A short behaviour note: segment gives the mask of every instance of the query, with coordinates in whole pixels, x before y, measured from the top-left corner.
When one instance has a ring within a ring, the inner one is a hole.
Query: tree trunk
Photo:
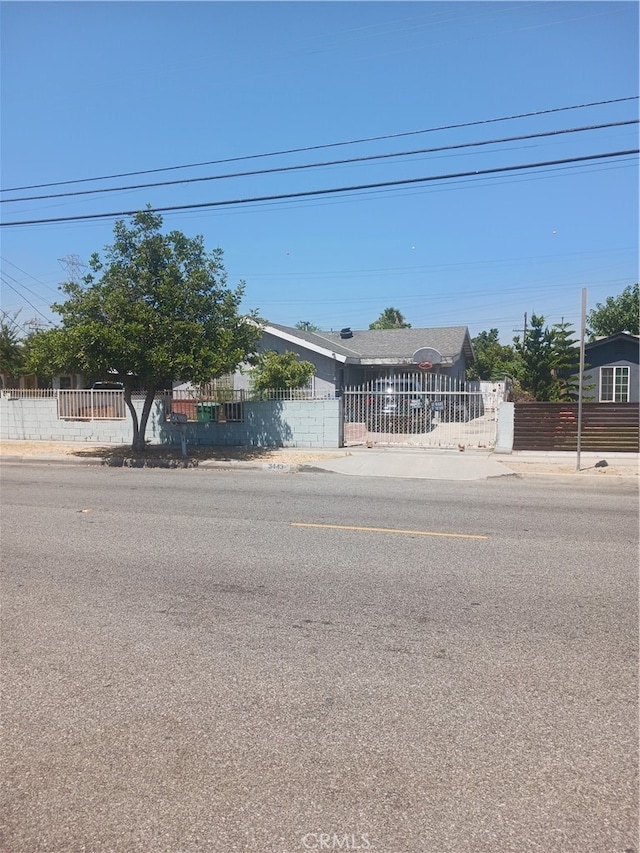
[[[146,446],[145,441],[145,433],[152,406],[155,398],[156,391],[156,387],[154,386],[147,389],[139,424],[137,436],[134,431],[134,440],[133,449],[139,452],[144,451]]]
[[[144,452],[146,447],[145,436],[146,429],[153,402],[155,398],[156,387],[152,386],[147,389],[142,411],[139,421],[136,409],[131,398],[131,388],[125,386],[124,395],[124,399],[131,415],[133,428],[132,449],[135,452]]]

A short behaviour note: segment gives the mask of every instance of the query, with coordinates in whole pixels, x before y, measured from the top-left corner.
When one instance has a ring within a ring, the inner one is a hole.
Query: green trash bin
[[[212,422],[217,420],[217,411],[219,404],[215,402],[203,402],[196,404],[197,422]]]

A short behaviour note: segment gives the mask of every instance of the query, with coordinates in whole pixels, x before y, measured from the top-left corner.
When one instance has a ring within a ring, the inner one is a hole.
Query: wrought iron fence
[[[126,408],[124,400],[124,392],[120,390],[96,390],[92,389],[74,390],[61,390],[56,391],[58,406],[58,418],[63,419],[86,420],[126,420]]]
[[[3,389],[0,393],[5,399],[25,400],[48,399],[56,399],[57,403],[58,418],[63,419],[90,420],[122,420],[126,418],[126,409],[124,401],[124,394],[122,390],[108,390],[86,389],[78,390],[56,389]]]
[[[242,422],[244,418],[243,404],[246,398],[246,393],[241,390],[235,390],[227,388],[205,388],[199,388],[168,390],[164,392],[165,406],[167,415],[178,413],[185,415],[189,421],[206,422]]]
[[[35,399],[56,397],[58,392],[56,389],[21,389],[3,388],[0,392],[0,396],[1,396],[7,399]]]
[[[216,387],[210,384],[199,388],[166,390],[156,393],[156,399],[162,399],[167,417],[174,413],[181,413],[187,416],[188,421],[199,422],[244,422],[244,404],[249,401],[285,401],[326,399],[334,397],[334,393],[319,395],[311,388],[267,391],[259,393],[241,389],[237,390],[227,387]],[[125,420],[127,415],[123,389],[1,389],[0,395],[9,399],[30,399],[53,398],[57,400],[58,418],[82,420]],[[143,400],[147,393],[140,389],[131,393],[133,400]]]
[[[206,422],[244,422],[244,406],[245,402],[264,401],[288,401],[330,399],[335,397],[334,393],[318,395],[313,388],[293,389],[277,389],[259,392],[248,389],[213,388],[208,385],[200,388],[168,390],[164,392],[167,414],[178,413],[185,415],[189,421]]]
[[[476,382],[464,382],[444,375],[421,373],[398,374],[372,380],[360,386],[345,387],[344,393],[345,444],[360,444],[371,441],[380,444],[401,444],[446,447],[490,447],[495,445],[497,409],[494,404],[487,405],[480,384]]]
[[[313,388],[300,388],[296,389],[272,389],[259,392],[257,391],[247,391],[247,399],[252,400],[265,400],[296,401],[302,400],[309,401],[316,400],[335,399],[335,391],[320,393]]]

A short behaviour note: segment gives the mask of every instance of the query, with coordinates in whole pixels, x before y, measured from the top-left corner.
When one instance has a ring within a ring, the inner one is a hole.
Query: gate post
[[[494,449],[495,453],[511,454],[513,452],[514,432],[514,415],[515,407],[514,403],[502,401],[499,406],[497,416],[497,427],[496,443]]]

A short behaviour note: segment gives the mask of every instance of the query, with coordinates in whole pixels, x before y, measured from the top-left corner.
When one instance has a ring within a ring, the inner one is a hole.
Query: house
[[[413,357],[426,347],[435,352],[430,355],[433,365],[430,371],[460,381],[465,381],[467,366],[475,359],[467,326],[378,330],[350,330],[310,332],[272,323],[264,328],[258,351],[273,350],[279,353],[292,350],[303,360],[312,362],[316,368],[314,380],[316,393],[332,395],[348,386],[362,385],[371,380],[397,373],[414,372],[418,370],[417,360]],[[249,376],[236,376],[235,388],[248,387]]]
[[[597,339],[585,345],[585,384],[594,386],[594,390],[589,390],[588,395],[593,396],[594,402],[607,403],[638,403],[640,399],[639,389],[640,379],[639,359],[640,353],[640,337],[626,332]]]

